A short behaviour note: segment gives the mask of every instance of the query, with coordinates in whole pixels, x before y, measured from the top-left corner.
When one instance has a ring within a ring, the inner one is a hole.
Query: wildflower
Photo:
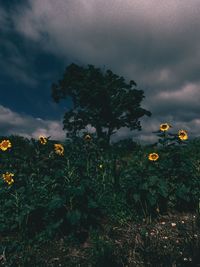
[[[164,220],[163,222],[161,222],[162,225],[166,225],[165,224]]]
[[[101,170],[103,168],[103,164],[100,164],[99,167]]]
[[[188,259],[186,258],[182,259],[185,261],[188,261]]]
[[[54,144],[55,152],[60,155],[64,155],[64,147],[60,144]]]
[[[158,206],[156,209],[156,213],[157,211],[159,214],[160,210]]]
[[[156,153],[151,153],[150,155],[149,153],[148,159],[152,161],[156,161],[159,157],[160,156]]]
[[[2,175],[4,180],[4,181],[8,183],[8,185],[11,185],[14,181],[14,179],[12,177],[15,175],[12,173],[6,172],[6,173]]]
[[[162,131],[166,131],[172,126],[166,123],[160,125],[160,130]]]
[[[11,144],[9,140],[3,140],[0,144],[0,149],[4,151],[11,147]]]
[[[178,135],[178,137],[182,140],[187,140],[188,138],[187,132],[184,130],[179,130]]]
[[[87,141],[90,141],[92,139],[90,135],[88,134],[83,138]]]
[[[42,136],[39,136],[40,143],[44,145],[48,142],[47,141],[46,137]]]
[[[171,226],[174,227],[176,226],[176,223],[171,223]]]

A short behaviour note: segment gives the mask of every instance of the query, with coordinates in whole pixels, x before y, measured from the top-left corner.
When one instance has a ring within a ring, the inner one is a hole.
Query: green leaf
[[[149,193],[147,195],[147,200],[151,207],[152,207],[156,204],[157,198],[153,195],[155,194]]]
[[[156,185],[158,181],[158,177],[156,176],[150,176],[149,181],[149,185],[151,186]]]
[[[176,195],[182,199],[188,201],[189,201],[188,194],[190,192],[190,188],[188,188],[183,184],[181,185],[177,188]]]
[[[81,214],[80,211],[76,210],[72,210],[74,211],[69,211],[67,214],[67,218],[72,225],[75,225],[79,223],[81,218]]]
[[[135,193],[134,195],[133,193],[133,198],[137,204],[138,201],[140,201],[140,194]]]
[[[139,186],[139,189],[145,190],[149,189],[147,188],[149,187],[147,182],[144,183]]]
[[[91,199],[88,201],[88,208],[92,208],[91,209],[99,207],[98,206],[98,204],[94,201]]]
[[[61,205],[63,205],[65,201],[59,196],[54,196],[52,200],[50,202],[48,206],[48,210],[52,210],[57,209],[61,207],[63,206]]]
[[[168,187],[166,182],[162,180],[160,180],[159,187],[158,193],[159,192],[161,196],[166,198],[168,195]]]

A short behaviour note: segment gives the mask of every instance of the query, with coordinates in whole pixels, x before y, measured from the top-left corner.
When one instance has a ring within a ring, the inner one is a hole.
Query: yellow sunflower
[[[88,134],[83,138],[87,141],[88,141],[92,139],[90,135]]]
[[[187,140],[188,138],[187,132],[184,130],[179,130],[178,135],[178,137],[182,140]]]
[[[160,125],[160,130],[162,131],[166,131],[172,126],[167,123],[165,123]]]
[[[60,144],[54,144],[55,152],[56,153],[60,155],[64,155],[64,147]]]
[[[39,136],[40,143],[44,145],[47,143],[47,138],[41,135],[42,136]]]
[[[6,172],[6,173],[2,175],[4,180],[4,181],[8,183],[8,185],[12,185],[10,184],[14,183],[14,179],[12,177],[15,175],[12,173]]]
[[[0,144],[0,149],[4,151],[11,147],[12,146],[10,141],[8,140],[3,140]]]
[[[156,161],[159,157],[160,156],[156,153],[150,153],[148,157],[148,159],[152,161]]]

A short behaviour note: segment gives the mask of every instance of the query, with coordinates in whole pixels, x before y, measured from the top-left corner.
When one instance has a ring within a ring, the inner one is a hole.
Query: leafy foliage
[[[12,147],[5,151],[0,150],[0,165],[1,175],[7,171],[14,173],[14,183],[10,186],[6,184],[4,180],[0,178],[0,235],[5,236],[19,235],[20,244],[35,242],[44,243],[52,238],[71,236],[80,243],[84,243],[92,230],[101,231],[102,222],[106,220],[123,225],[133,220],[138,221],[143,218],[150,219],[166,213],[171,210],[188,211],[195,211],[199,208],[200,190],[200,184],[199,139],[188,142],[179,142],[174,139],[175,145],[170,145],[170,140],[162,142],[156,145],[143,147],[130,141],[117,143],[108,149],[100,148],[96,139],[88,140],[76,137],[71,141],[67,140],[63,143],[65,155],[61,156],[53,152],[53,148],[56,141],[49,140],[45,145],[34,139],[30,140],[15,136],[9,137]],[[96,238],[95,245],[92,256],[91,261],[95,263],[108,261],[115,266],[121,262],[116,257],[113,245]],[[159,154],[159,159],[155,161],[150,161],[147,156],[153,151]],[[172,138],[165,134],[159,138]],[[131,151],[125,148],[131,144]],[[24,259],[28,265],[28,259]],[[7,139],[7,137],[0,138]]]
[[[84,130],[87,125],[90,125],[96,128],[98,138],[110,141],[110,136],[122,127],[127,127],[131,130],[137,129],[141,130],[139,118],[145,115],[151,116],[151,112],[141,108],[140,104],[144,96],[142,90],[132,89],[133,85],[136,86],[136,84],[132,79],[127,85],[123,77],[113,74],[111,70],[107,70],[106,73],[102,73],[100,69],[96,68],[92,65],[88,65],[88,68],[81,67],[73,63],[67,67],[62,80],[58,80],[58,84],[52,83],[52,96],[55,102],[59,103],[59,100],[68,97],[72,98],[73,107],[65,113],[64,120],[63,119],[64,129],[68,129],[68,136],[75,136],[80,130]]]

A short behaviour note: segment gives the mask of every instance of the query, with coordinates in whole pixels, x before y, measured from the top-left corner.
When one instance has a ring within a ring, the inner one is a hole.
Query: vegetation
[[[67,97],[72,99],[73,107],[65,113],[63,122],[64,126],[64,129],[68,130],[68,136],[75,136],[88,125],[90,125],[96,128],[97,137],[102,142],[109,143],[111,135],[113,134],[122,127],[128,127],[130,130],[141,129],[139,118],[145,115],[150,116],[152,113],[140,107],[142,99],[144,98],[143,91],[131,88],[137,84],[132,80],[126,85],[124,78],[117,75],[113,74],[111,70],[107,70],[106,73],[102,73],[100,69],[96,68],[92,65],[88,65],[88,68],[81,67],[73,63],[67,67],[62,80],[58,80],[58,84],[53,83],[52,88],[52,96],[55,102],[59,103],[59,100]]]
[[[9,137],[1,136],[0,141],[0,208],[0,263],[5,266],[115,266],[199,266],[200,262],[198,256],[199,247],[200,163],[200,139],[189,141],[187,132],[183,130],[173,134],[169,132],[170,125],[166,123],[161,125],[157,132],[158,142],[150,146],[143,146],[130,140],[122,141],[107,148],[100,147],[94,135],[88,133],[82,138],[78,137],[59,143],[47,137],[41,136],[37,140],[33,139],[29,140],[22,137],[13,135]]]
[[[200,266],[199,252],[200,202],[200,139],[189,141],[187,132],[181,128],[178,133],[170,133],[171,124],[163,123],[157,132],[158,140],[155,144],[143,146],[129,139],[110,145],[110,137],[115,131],[125,126],[132,130],[141,129],[139,118],[145,115],[151,116],[150,112],[140,107],[143,97],[143,91],[131,88],[136,82],[125,83],[123,77],[118,77],[109,70],[104,74],[89,64],[87,70],[72,63],[67,69],[62,80],[52,86],[52,96],[56,102],[65,97],[72,97],[73,107],[64,115],[64,129],[68,130],[70,138],[61,143],[44,136],[29,140],[13,134],[9,137],[1,136],[0,143],[0,265],[10,267],[44,266],[91,267],[113,267],[152,266],[167,267]],[[96,128],[96,133],[83,132],[88,124]]]

